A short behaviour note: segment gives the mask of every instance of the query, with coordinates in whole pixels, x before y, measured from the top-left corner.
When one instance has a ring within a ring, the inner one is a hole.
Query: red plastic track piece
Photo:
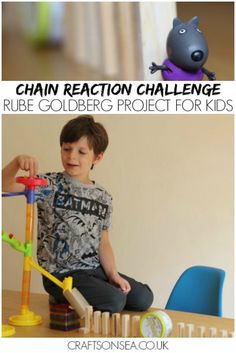
[[[25,176],[20,176],[16,178],[16,182],[19,183],[26,185],[29,189],[33,189],[38,186],[43,186],[47,185],[47,180],[42,178],[36,178]]]

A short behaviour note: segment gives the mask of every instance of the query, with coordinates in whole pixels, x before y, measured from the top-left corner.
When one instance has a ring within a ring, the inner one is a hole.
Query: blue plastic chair
[[[166,309],[187,312],[199,313],[209,315],[222,316],[222,295],[225,276],[225,271],[221,269],[204,266],[193,266],[184,271],[177,281],[171,293],[165,308]]]

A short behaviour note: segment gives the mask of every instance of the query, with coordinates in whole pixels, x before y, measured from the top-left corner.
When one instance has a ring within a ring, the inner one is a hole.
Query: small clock
[[[172,322],[170,317],[163,311],[155,311],[153,312],[149,312],[143,315],[141,319],[140,326],[141,335],[144,337],[168,337],[170,334],[172,330]]]

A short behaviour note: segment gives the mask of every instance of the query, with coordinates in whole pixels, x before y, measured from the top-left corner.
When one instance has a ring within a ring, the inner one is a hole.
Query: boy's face
[[[95,155],[93,149],[90,149],[87,138],[86,136],[82,136],[79,140],[75,142],[63,143],[61,147],[61,158],[63,166],[67,174],[83,183],[90,183],[89,174],[91,167],[99,162],[103,156],[103,152],[97,156]]]

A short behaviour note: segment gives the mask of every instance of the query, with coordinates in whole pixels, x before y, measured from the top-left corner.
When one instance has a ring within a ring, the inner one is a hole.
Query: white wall
[[[233,116],[190,115],[182,116],[143,115],[135,116],[99,115],[94,118],[103,123],[107,129],[110,137],[110,144],[103,161],[94,171],[92,177],[110,191],[114,198],[114,218],[111,239],[116,255],[119,270],[149,284],[155,293],[154,306],[164,307],[174,283],[181,272],[191,265],[200,264],[224,268],[226,272],[224,292],[224,316],[233,318],[234,267],[233,240]],[[3,116],[2,132],[3,138],[3,164],[7,164],[16,154],[24,153],[33,155],[39,159],[41,171],[56,171],[61,170],[58,139],[61,128],[66,121],[74,116],[25,115]],[[20,240],[24,241],[24,226],[25,202],[22,198],[8,198],[3,200],[3,229],[8,232],[13,232]],[[3,288],[21,290],[22,255],[3,243]],[[33,270],[32,279],[32,292],[44,292],[39,274]],[[35,247],[37,237],[35,233]]]

